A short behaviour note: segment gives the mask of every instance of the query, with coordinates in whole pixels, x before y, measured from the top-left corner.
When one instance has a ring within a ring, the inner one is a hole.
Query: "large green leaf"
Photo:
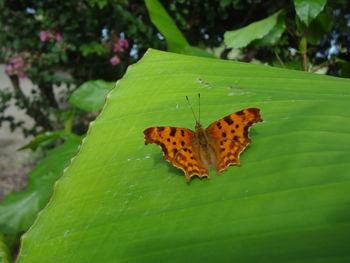
[[[264,44],[268,43],[272,43],[283,33],[284,29],[284,23],[280,22],[278,18],[282,11],[279,11],[274,14],[264,19],[257,21],[237,30],[229,31],[225,32],[224,37],[224,41],[226,46],[230,48],[239,48],[244,47],[251,43],[252,41],[265,38],[262,42]]]
[[[56,185],[54,196],[34,225],[23,237],[18,263],[65,262],[185,262],[348,262],[350,258],[350,120],[350,80],[265,66],[189,56],[150,50],[124,77],[108,95],[106,104],[98,119],[92,123],[79,153]],[[254,125],[251,131],[252,143],[241,156],[242,166],[231,168],[219,177],[214,175],[209,179],[194,179],[188,184],[180,170],[163,161],[160,149],[154,145],[145,146],[142,131],[149,126],[164,125],[193,128],[194,122],[184,96],[189,95],[194,105],[197,92],[201,93],[201,118],[204,126],[228,114],[246,107],[261,107],[264,122]]]
[[[69,99],[69,102],[77,107],[86,111],[92,112],[96,112],[102,109],[107,93],[115,86],[115,82],[109,82],[102,80],[91,80],[93,81],[88,81],[84,83],[80,86],[74,91]]]
[[[62,173],[64,168],[66,167],[70,160],[76,153],[81,140],[80,136],[71,135],[64,144],[50,151],[46,157],[28,174],[29,180],[28,186],[24,191],[16,193],[16,192],[9,194],[4,200],[0,202],[0,231],[7,234],[17,234],[28,229],[33,222],[37,214],[45,205],[48,201],[53,191],[53,184]]]
[[[294,4],[296,12],[301,21],[302,21],[307,25],[309,25],[312,20],[317,17],[319,13],[323,10],[324,7],[327,2],[327,0],[294,0]]]
[[[175,23],[161,4],[158,0],[145,0],[145,3],[149,12],[150,18],[152,22],[157,28],[159,31],[165,38],[167,42],[168,48],[169,51],[179,53],[190,55],[208,57],[213,57],[215,56],[206,51],[197,47],[194,47],[189,44],[185,38],[182,33],[177,27]]]
[[[281,36],[284,32],[286,28],[285,23],[285,13],[283,9],[277,17],[277,22],[273,28],[262,38],[258,39],[253,42],[253,44],[258,45],[264,46],[269,45],[275,45],[278,40],[279,40]]]

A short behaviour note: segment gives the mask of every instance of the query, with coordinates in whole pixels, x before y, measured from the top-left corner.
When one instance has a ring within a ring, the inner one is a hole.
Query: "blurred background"
[[[51,151],[61,145],[73,136],[85,136],[89,123],[97,117],[103,105],[105,97],[116,81],[122,77],[128,66],[138,61],[149,48],[185,54],[269,65],[275,67],[306,71],[346,78],[350,77],[350,2],[345,0],[326,1],[294,0],[271,1],[255,0],[220,0],[216,1],[202,0],[187,1],[181,0],[161,1],[87,0],[68,1],[46,0],[27,1],[13,0],[0,0],[0,166],[0,208],[0,212],[9,201],[3,198],[13,191],[21,191],[27,184],[27,173],[35,173],[32,169],[47,157]],[[46,202],[43,201],[31,211],[36,213]],[[17,234],[26,229],[25,225],[11,232]],[[50,193],[45,193],[43,200],[49,199]],[[57,177],[61,174],[63,168],[59,168]],[[24,196],[15,195],[18,201]],[[46,186],[52,188],[52,183]]]

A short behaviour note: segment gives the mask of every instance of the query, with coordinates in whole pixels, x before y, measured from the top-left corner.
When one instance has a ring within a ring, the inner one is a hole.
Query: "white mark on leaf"
[[[127,161],[139,161],[151,158],[152,157],[148,154],[143,157],[141,158],[128,158]]]
[[[228,96],[234,96],[239,95],[252,94],[250,92],[246,92],[242,91],[243,92],[232,92],[228,93]]]

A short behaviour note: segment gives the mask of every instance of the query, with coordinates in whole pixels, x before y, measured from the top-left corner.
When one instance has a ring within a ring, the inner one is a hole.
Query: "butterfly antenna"
[[[198,93],[199,109],[199,117],[198,120],[200,124],[200,93]]]
[[[188,103],[193,114],[194,118],[196,122],[197,124],[198,122],[198,121],[196,117],[192,107],[189,101],[188,96],[186,96],[186,99]]]

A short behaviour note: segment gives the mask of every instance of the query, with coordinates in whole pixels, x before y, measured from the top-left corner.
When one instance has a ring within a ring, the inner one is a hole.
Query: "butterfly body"
[[[184,171],[186,180],[189,181],[194,174],[200,177],[209,177],[209,167],[213,167],[218,175],[231,164],[240,165],[239,156],[250,142],[249,133],[249,129],[254,123],[262,121],[260,114],[260,109],[254,108],[249,108],[231,114],[213,123],[204,129],[201,124],[197,121],[194,132],[187,128],[167,127],[151,127],[144,130],[145,140],[145,144],[154,143],[160,146],[164,154],[164,159]]]
[[[206,169],[208,171],[210,166],[215,168],[217,161],[216,157],[217,155],[215,151],[215,146],[213,142],[206,132],[205,130],[199,122],[196,122],[194,137],[192,141],[192,146],[195,150],[194,152],[197,158],[196,159],[200,160],[200,161]],[[218,174],[218,171],[215,172]],[[206,176],[209,177],[209,175]]]

